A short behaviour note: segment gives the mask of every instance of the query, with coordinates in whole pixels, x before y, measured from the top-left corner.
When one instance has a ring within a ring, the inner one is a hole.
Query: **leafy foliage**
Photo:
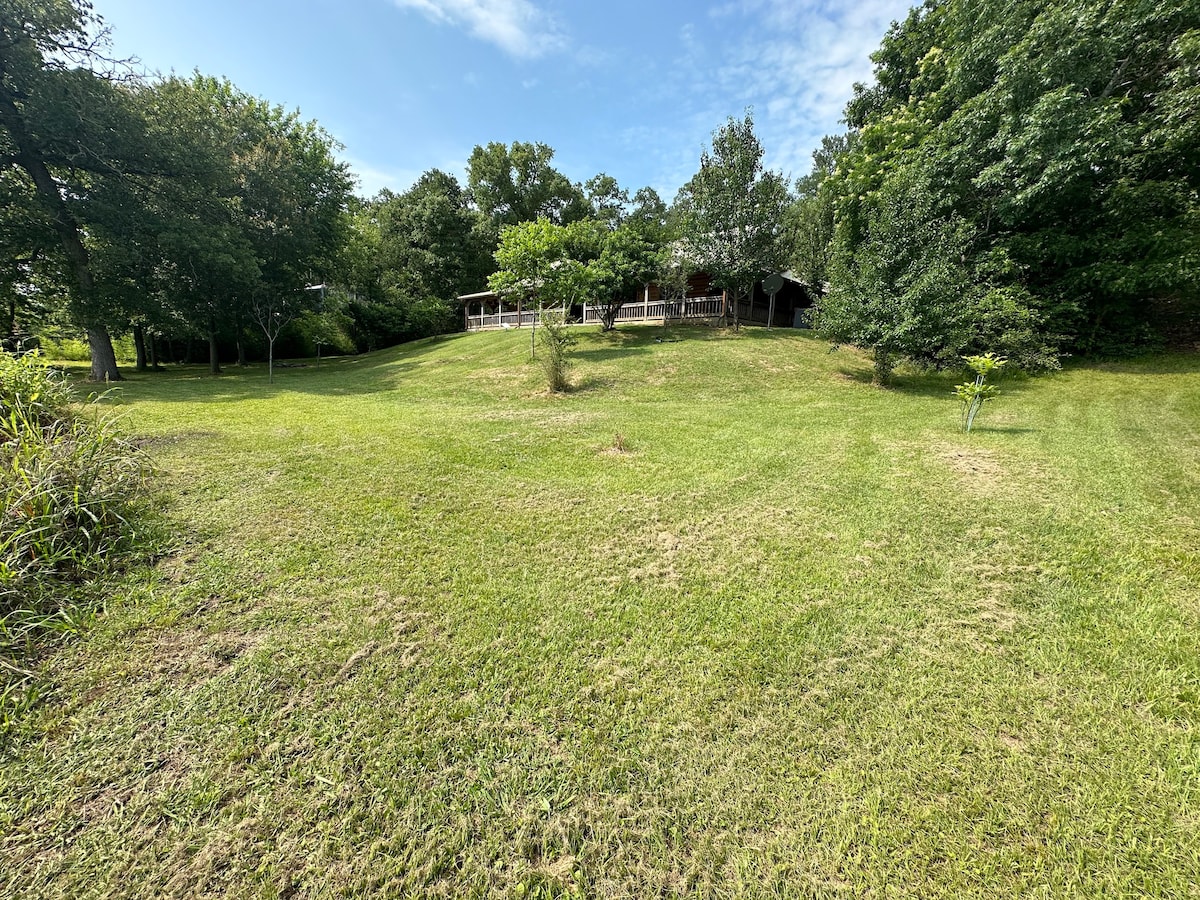
[[[543,217],[556,224],[566,224],[586,217],[589,207],[581,189],[550,164],[555,151],[544,143],[514,142],[511,146],[491,141],[485,146],[476,146],[468,161],[468,182],[470,191],[476,205],[497,227],[533,221]]]
[[[577,339],[567,324],[566,311],[560,308],[542,310],[539,318],[541,327],[538,333],[538,340],[543,350],[539,360],[546,375],[548,390],[556,393],[568,390],[570,386],[569,374],[570,370],[569,351],[577,344]]]
[[[660,249],[647,229],[635,222],[627,221],[610,226],[599,220],[587,218],[562,227],[542,219],[535,222],[503,228],[495,257],[499,269],[488,279],[491,290],[510,299],[529,300],[537,306],[562,306],[567,310],[575,303],[588,302],[599,306],[603,330],[613,329],[618,311],[638,287],[654,278],[660,266]]]
[[[241,340],[250,318],[250,305],[264,293],[287,294],[311,279],[314,272],[328,273],[344,237],[343,211],[350,186],[347,167],[333,158],[334,141],[317,124],[239,91],[226,81],[199,76],[145,82],[102,57],[105,33],[83,0],[22,1],[0,7],[0,199],[6,201],[4,224],[14,226],[0,243],[7,266],[0,266],[0,289],[11,298],[31,296],[30,285],[47,274],[67,289],[69,318],[88,332],[94,380],[119,379],[110,333],[136,328],[141,339],[147,329],[207,337],[213,371],[219,370],[218,337]],[[10,299],[11,319],[17,320],[16,300]]]
[[[1170,335],[1171,322],[1196,328],[1200,278],[1200,147],[1191,110],[1198,95],[1200,9],[1191,3],[1144,4],[1137,0],[1026,2],[930,0],[889,32],[875,58],[875,84],[859,87],[846,112],[851,131],[822,187],[834,201],[834,294],[822,304],[828,335],[881,351],[944,362],[992,348],[1028,369],[1054,365],[1060,350],[1094,352],[1127,349]],[[953,286],[959,300],[951,302],[946,288],[935,290],[935,311],[910,286],[934,280]],[[879,339],[866,319],[899,302],[902,312],[882,315],[897,340]],[[898,252],[890,244],[910,232]],[[896,205],[913,201],[903,214]]]
[[[984,403],[995,398],[999,393],[998,388],[985,382],[988,376],[1005,365],[1006,360],[991,353],[981,355],[965,357],[965,361],[976,376],[973,381],[963,383],[955,387],[954,394],[960,401],[962,409],[962,430],[967,433],[971,431],[976,417]]]
[[[469,205],[467,194],[453,176],[435,169],[424,173],[409,191],[398,195],[386,190],[372,200],[355,202],[349,220],[350,228],[340,277],[353,293],[348,309],[352,322],[351,332],[360,348],[370,349],[447,331],[459,326],[455,297],[478,289],[495,266],[491,255],[497,239],[491,221]]]
[[[790,267],[809,287],[818,296],[825,292],[825,286],[830,278],[831,256],[835,225],[834,198],[829,183],[830,177],[834,174],[839,157],[847,151],[848,139],[844,136],[822,138],[822,146],[813,153],[813,168],[809,175],[798,180],[796,187],[796,199],[787,210],[785,224],[787,239],[792,249]]]

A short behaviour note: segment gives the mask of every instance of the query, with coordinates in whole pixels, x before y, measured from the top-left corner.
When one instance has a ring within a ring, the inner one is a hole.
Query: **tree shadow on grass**
[[[895,374],[888,385],[882,386],[874,384],[874,372],[870,366],[860,367],[839,366],[836,371],[842,378],[864,386],[904,395],[946,399],[951,396],[954,386],[962,381],[962,377],[947,373],[927,374]]]
[[[220,375],[212,375],[204,365],[170,365],[162,372],[124,372],[125,380],[106,386],[82,382],[83,368],[79,371],[81,393],[99,393],[111,387],[120,389],[113,394],[113,402],[120,403],[141,399],[140,386],[152,386],[154,402],[221,403],[273,398],[285,393],[304,393],[322,396],[359,396],[395,390],[404,383],[406,375],[423,365],[427,355],[466,335],[455,334],[424,339],[373,353],[323,359],[319,368],[312,359],[276,361],[273,383],[268,380],[268,366],[260,361],[246,367],[227,366]]]
[[[656,344],[655,338],[662,339],[663,335],[661,326],[655,327],[640,326],[635,328],[619,329],[607,332],[600,332],[595,339],[599,346],[592,346],[586,349],[572,351],[571,356],[581,361],[596,362],[622,358],[634,354],[643,354]]]
[[[972,433],[981,432],[1003,434],[1027,434],[1038,433],[1040,429],[1026,427],[978,424],[973,426]]]
[[[1092,370],[1107,373],[1138,375],[1185,375],[1200,372],[1200,352],[1171,352],[1150,354],[1122,359],[1080,359],[1066,361],[1063,366],[1064,371]]]
[[[870,387],[907,396],[946,400],[951,399],[956,386],[975,377],[966,371],[932,371],[922,372],[902,371],[894,374],[890,384],[883,386],[874,385],[873,370],[870,366],[856,367],[842,366],[837,369],[838,374],[845,379]],[[1019,375],[1006,377],[988,382],[994,384],[1006,394],[1021,394],[1026,388],[1032,376]]]
[[[573,381],[567,393],[574,395],[605,391],[613,388],[619,382],[614,378],[589,375]]]

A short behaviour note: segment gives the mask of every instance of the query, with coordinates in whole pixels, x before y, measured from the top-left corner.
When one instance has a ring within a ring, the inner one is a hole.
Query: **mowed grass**
[[[56,651],[45,672],[55,688],[14,736],[0,766],[0,894],[7,897],[174,896],[287,897],[1196,897],[1200,892],[1200,366],[1195,356],[1073,367],[1053,377],[1009,382],[970,435],[959,434],[950,376],[904,376],[892,391],[870,387],[868,360],[798,332],[628,329],[613,335],[581,333],[573,394],[545,395],[523,332],[458,335],[311,368],[202,377],[197,370],[131,378],[114,399],[159,464],[180,549],[150,572],[130,577],[86,634]]]

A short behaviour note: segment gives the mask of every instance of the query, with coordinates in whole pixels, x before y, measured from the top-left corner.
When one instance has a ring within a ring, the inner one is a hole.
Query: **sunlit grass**
[[[196,369],[132,378],[117,394],[129,429],[146,438],[172,494],[179,552],[128,584],[86,635],[52,658],[45,676],[55,691],[29,715],[0,769],[0,885],[8,896],[881,896],[1191,896],[1200,886],[1200,526],[1200,374],[1194,357],[1166,357],[1007,383],[968,436],[958,433],[952,376],[905,375],[890,392],[871,388],[868,361],[795,332],[640,329],[580,336],[572,394],[547,395],[524,332],[456,336],[307,368],[205,375]]]

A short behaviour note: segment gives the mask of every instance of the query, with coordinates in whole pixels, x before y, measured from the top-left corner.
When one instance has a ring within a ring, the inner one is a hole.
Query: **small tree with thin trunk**
[[[251,306],[252,317],[262,330],[267,339],[268,349],[268,367],[269,383],[273,383],[274,345],[281,332],[299,316],[314,307],[313,292],[303,288],[290,295],[264,290],[253,298]]]
[[[489,288],[500,297],[516,301],[528,302],[536,306],[540,312],[543,307],[562,303],[562,296],[559,292],[564,272],[564,230],[543,217],[535,221],[506,226],[501,230],[499,247],[494,254],[499,270],[488,277]],[[535,338],[531,333],[531,355],[536,356]]]

